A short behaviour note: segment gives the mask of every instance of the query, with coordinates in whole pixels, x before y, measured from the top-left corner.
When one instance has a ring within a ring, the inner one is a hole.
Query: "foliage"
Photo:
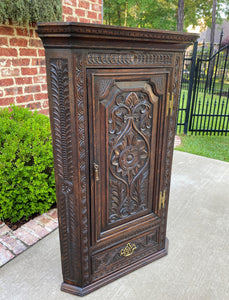
[[[176,21],[175,17],[176,13],[176,5],[174,4],[174,0],[167,0],[169,1],[161,0],[150,1],[144,0],[118,0],[116,1],[104,0],[104,23],[108,25],[114,25],[147,28],[176,29]]]
[[[37,22],[46,21],[60,21],[62,18],[62,4],[61,0],[4,0],[0,0],[0,23],[7,23],[10,21],[14,23],[21,24],[29,24]]]
[[[194,154],[207,157],[209,158],[221,160],[227,162],[229,162],[229,137],[227,136],[218,136],[210,135],[206,136],[182,135],[181,138],[181,145],[176,147],[176,151],[177,150]]]
[[[55,186],[53,164],[53,159],[49,121],[48,117],[37,113],[33,113],[27,109],[13,106],[9,109],[7,108],[0,110],[0,219],[4,220],[10,218],[11,222],[15,222],[24,217],[27,219],[32,215],[36,213],[42,213],[48,210],[55,202]]]
[[[108,25],[114,25],[135,27],[148,28],[163,29],[176,30],[177,24],[177,20],[178,0],[157,0],[153,1],[147,0],[104,0],[104,23]],[[185,0],[184,13],[184,22],[185,28],[191,25],[198,25],[199,20],[203,19],[206,26],[211,26],[211,20],[212,16],[211,13],[213,0]],[[217,15],[217,21],[218,23],[222,21],[222,10],[229,16],[229,7],[228,0],[218,0]]]

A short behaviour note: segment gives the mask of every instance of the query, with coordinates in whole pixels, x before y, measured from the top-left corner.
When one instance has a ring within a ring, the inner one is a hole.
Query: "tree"
[[[212,10],[213,0],[159,0],[104,0],[104,23],[108,25],[118,25],[134,27],[162,29],[177,30],[182,31],[190,25],[198,25],[199,20],[203,20],[206,25],[211,27],[212,17]],[[216,22],[219,23],[222,19],[221,12],[225,11],[229,17],[229,0],[217,0],[216,17]]]
[[[184,0],[179,0],[178,3],[178,8],[177,23],[177,31],[183,31],[184,21]]]

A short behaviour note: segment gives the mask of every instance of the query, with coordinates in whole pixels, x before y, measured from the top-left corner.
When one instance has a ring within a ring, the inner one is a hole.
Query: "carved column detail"
[[[84,81],[83,62],[83,58],[81,54],[76,54],[76,78],[77,104],[77,109],[78,117],[77,115],[79,132],[78,136],[79,140],[79,153],[80,175],[81,203],[81,241],[83,250],[81,255],[82,261],[82,280],[84,285],[87,285],[89,282],[89,266],[88,235],[88,218],[87,195],[87,176],[86,171],[88,164],[88,157],[87,134],[87,106],[85,102],[84,93]]]

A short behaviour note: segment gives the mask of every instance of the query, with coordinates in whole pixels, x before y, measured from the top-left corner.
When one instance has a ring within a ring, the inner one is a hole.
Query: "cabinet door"
[[[140,70],[127,69],[97,70],[91,69],[87,71],[90,149],[91,183],[91,245],[94,252],[111,247],[123,241],[127,241],[137,236],[155,230],[154,243],[158,243],[158,235],[156,230],[160,225],[160,218],[157,212],[162,174],[163,142],[166,129],[166,103],[170,72],[166,69],[154,69]]]

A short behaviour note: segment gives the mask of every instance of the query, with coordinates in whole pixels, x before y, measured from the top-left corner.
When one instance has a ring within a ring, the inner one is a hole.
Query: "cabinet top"
[[[73,22],[43,22],[38,24],[37,33],[43,41],[45,48],[59,46],[67,48],[71,47],[76,48],[88,47],[89,48],[93,47],[100,48],[101,45],[106,46],[109,46],[105,48],[136,48],[143,47],[139,44],[144,44],[143,48],[151,48],[151,47],[171,49],[172,50],[180,50],[185,49],[188,45],[192,43],[199,37],[198,34],[188,33],[182,33],[174,31],[157,30],[149,29],[135,28],[115,26],[109,26],[97,24],[92,24]]]

